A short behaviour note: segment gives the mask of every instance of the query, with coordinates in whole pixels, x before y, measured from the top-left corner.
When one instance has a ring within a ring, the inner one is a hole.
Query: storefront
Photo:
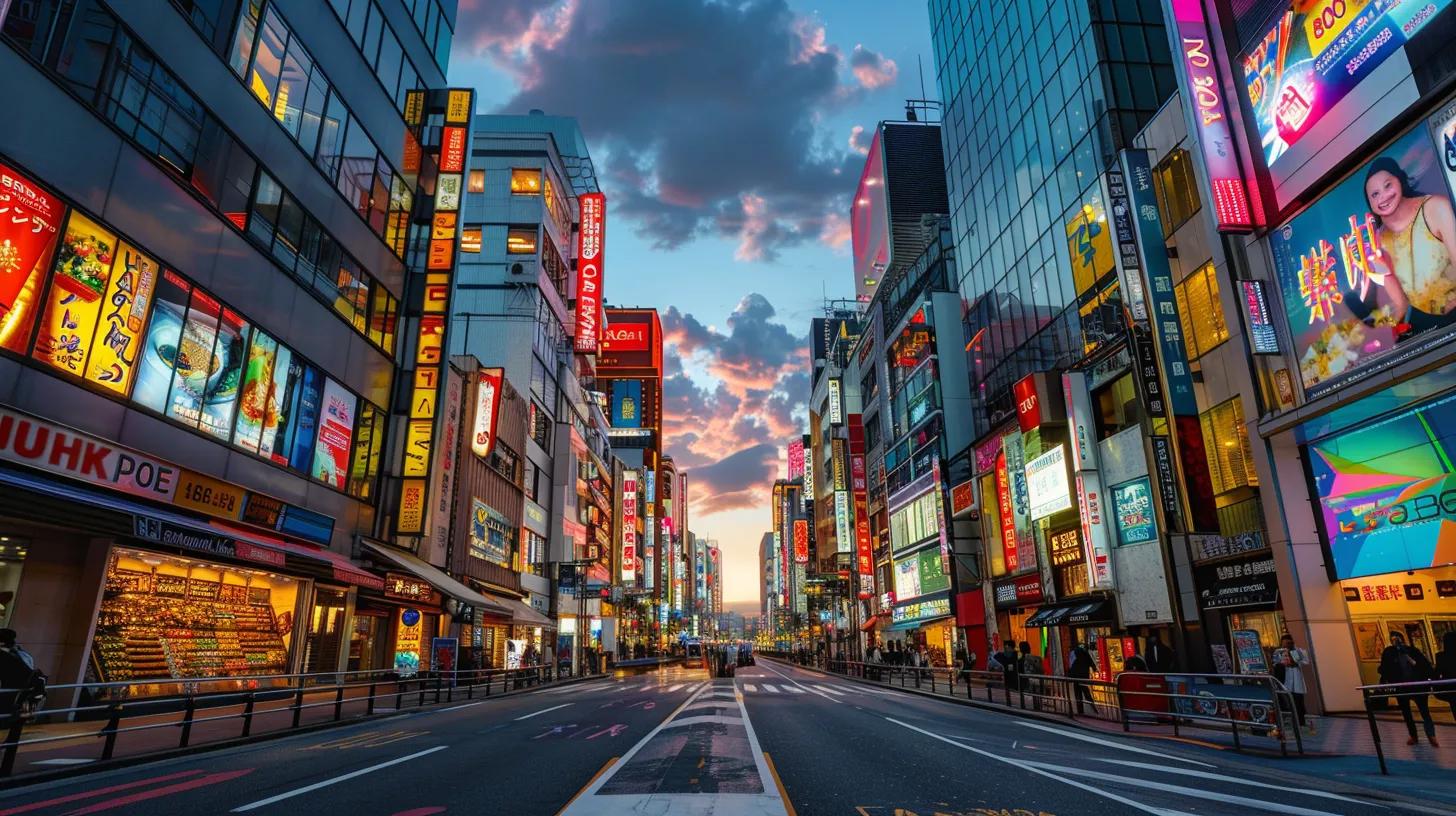
[[[1214,670],[1218,673],[1264,673],[1269,667],[1268,655],[1279,646],[1282,635],[1287,631],[1280,605],[1276,564],[1262,534],[1248,533],[1237,536],[1193,535],[1188,537],[1199,607],[1207,632]]]
[[[1378,667],[1382,651],[1389,645],[1391,634],[1401,634],[1406,642],[1433,659],[1444,647],[1444,640],[1448,633],[1456,632],[1456,567],[1446,566],[1412,573],[1396,573],[1342,581],[1341,585],[1352,625],[1362,681],[1366,683],[1379,682]]]
[[[941,666],[950,665],[955,653],[955,625],[950,594],[946,591],[907,602],[898,602],[891,610],[890,637],[903,639],[906,645],[913,648],[923,645],[927,647],[932,665]]]
[[[993,601],[996,612],[997,631],[992,647],[999,650],[1007,641],[1017,645],[1023,641],[1041,646],[1035,651],[1044,655],[1049,644],[1048,630],[1028,627],[1028,621],[1046,598],[1040,574],[1033,573],[999,580],[992,583]]]

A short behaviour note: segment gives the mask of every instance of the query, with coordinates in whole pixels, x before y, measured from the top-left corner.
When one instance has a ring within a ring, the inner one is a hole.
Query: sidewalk
[[[1302,733],[1304,755],[1298,754],[1290,734],[1288,759],[1282,758],[1277,739],[1240,732],[1242,755],[1257,757],[1262,765],[1269,760],[1282,760],[1281,768],[1293,773],[1445,803],[1456,803],[1456,728],[1437,717],[1437,736],[1443,746],[1435,749],[1428,744],[1417,719],[1421,740],[1417,746],[1407,746],[1408,731],[1397,713],[1395,720],[1381,715],[1375,720],[1390,775],[1381,775],[1369,722],[1362,714],[1313,717],[1317,734]],[[1028,697],[1025,709],[1017,705],[1018,697],[1013,691],[1011,705],[1004,704],[999,686],[995,689],[993,702],[987,702],[984,685],[974,686],[975,698],[968,700],[966,684],[957,683],[952,694],[942,678],[933,693],[928,683],[917,689],[912,682],[906,684],[879,682],[784,661],[788,664],[844,681],[887,687],[923,696],[1107,734],[1169,741],[1233,752],[1235,740],[1228,730],[1181,725],[1175,735],[1172,725],[1133,721],[1126,734],[1113,705],[1098,705],[1098,715],[1070,717],[1065,714],[1036,710]]]

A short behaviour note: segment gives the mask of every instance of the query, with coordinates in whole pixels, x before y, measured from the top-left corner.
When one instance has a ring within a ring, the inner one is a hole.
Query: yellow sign
[[[1111,240],[1106,215],[1100,203],[1095,201],[1084,205],[1066,226],[1067,240],[1076,294],[1081,295],[1090,288],[1104,275],[1112,271],[1114,264]]]
[[[428,466],[432,440],[433,424],[430,420],[411,420],[407,427],[405,447],[403,453],[403,476],[423,477],[428,475]]]
[[[129,391],[141,350],[141,338],[160,268],[157,263],[129,244],[122,243],[116,259],[106,293],[102,300],[100,323],[92,340],[84,377],[124,396]]]
[[[80,376],[85,371],[85,359],[94,339],[117,248],[116,236],[74,210],[67,223],[54,265],[49,292],[44,303],[40,329],[32,355],[58,369]]]
[[[183,470],[173,500],[175,505],[214,517],[235,520],[241,519],[247,491],[240,487],[195,472]]]
[[[438,394],[437,384],[438,378],[438,369],[428,367],[416,369],[414,373],[414,382],[410,412],[410,417],[416,419],[429,419],[435,416]]]
[[[449,124],[467,124],[472,111],[472,92],[466,88],[448,91],[445,120]]]
[[[1317,0],[1307,11],[1301,12],[1304,18],[1304,28],[1308,41],[1311,55],[1318,57],[1355,21],[1361,17],[1370,0]]]
[[[397,532],[404,534],[419,534],[423,532],[424,513],[426,502],[426,481],[422,479],[406,479],[401,481],[400,501],[398,512]]]
[[[419,90],[409,90],[406,95],[404,114],[404,120],[408,126],[417,126],[422,124],[424,103],[424,92]]]

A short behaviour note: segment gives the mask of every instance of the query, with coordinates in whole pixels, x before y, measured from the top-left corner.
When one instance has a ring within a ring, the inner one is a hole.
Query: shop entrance
[[[1413,574],[1398,573],[1342,581],[1341,586],[1350,616],[1362,685],[1379,683],[1379,664],[1382,652],[1390,643],[1391,633],[1400,633],[1408,644],[1419,650],[1434,662],[1437,654],[1443,650],[1446,633],[1456,632],[1456,566],[1417,571]]]

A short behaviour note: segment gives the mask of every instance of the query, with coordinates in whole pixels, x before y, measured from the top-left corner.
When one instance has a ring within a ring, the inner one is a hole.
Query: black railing
[[[1370,685],[1358,687],[1361,692],[1380,770],[1383,775],[1389,775],[1380,731],[1377,722],[1376,711],[1386,709],[1393,700],[1400,709],[1411,733],[1412,740],[1416,739],[1415,716],[1419,715],[1427,724],[1428,736],[1435,730],[1434,718],[1430,716],[1430,698],[1433,694],[1441,701],[1456,701],[1456,680],[1442,680]],[[1409,710],[1413,703],[1418,711],[1414,714]],[[1452,712],[1456,714],[1456,702],[1452,702]]]

